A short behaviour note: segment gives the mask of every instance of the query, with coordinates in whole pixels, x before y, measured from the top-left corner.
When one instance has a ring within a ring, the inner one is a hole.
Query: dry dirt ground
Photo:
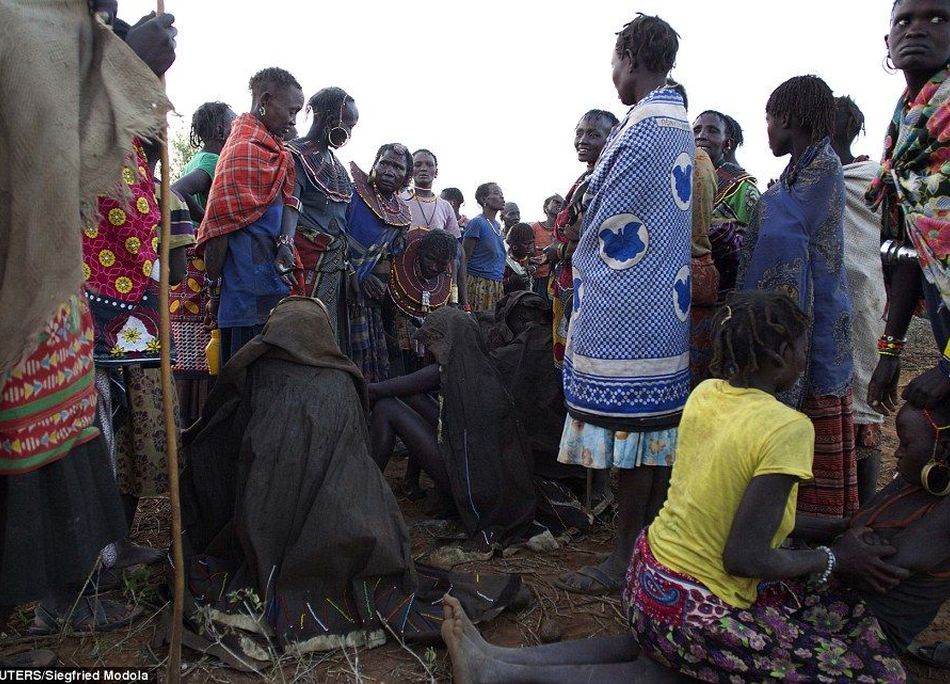
[[[625,632],[626,622],[618,599],[583,598],[554,587],[553,580],[566,570],[592,563],[609,551],[613,532],[608,528],[600,528],[584,540],[557,551],[544,553],[521,551],[514,557],[458,566],[458,571],[519,573],[536,597],[531,607],[517,614],[506,613],[482,628],[489,642],[507,646],[531,646],[553,638],[570,639]],[[186,649],[182,655],[185,682],[248,682],[264,679],[289,684],[295,682],[451,682],[450,669],[444,649],[407,649],[391,641],[380,648],[290,660],[259,675],[238,673]],[[32,616],[32,606],[23,606],[0,643],[0,653],[6,654],[32,647],[52,648],[65,665],[147,666],[163,674],[165,650],[156,644],[156,635],[161,636],[162,609],[167,605],[161,597],[161,575],[144,573],[126,580],[125,593],[145,608],[144,616],[128,628],[106,635],[81,638],[64,635],[35,639],[25,636],[28,623]],[[131,536],[139,542],[159,547],[168,543],[167,501],[163,499],[144,500]],[[916,376],[929,360],[925,351],[933,348],[932,338],[924,326],[918,324],[905,363],[904,382]],[[411,530],[414,553],[418,556],[434,547],[433,538],[420,524],[424,519],[419,506],[402,501],[403,511]],[[913,661],[907,661],[907,668],[920,683],[950,682],[950,672],[934,670]],[[893,475],[893,451],[896,445],[893,417],[885,424],[883,483]],[[950,639],[950,602],[920,640]],[[404,461],[392,465],[387,475],[395,482]]]

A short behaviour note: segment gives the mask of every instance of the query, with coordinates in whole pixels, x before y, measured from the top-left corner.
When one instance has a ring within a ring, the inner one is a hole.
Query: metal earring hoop
[[[924,489],[930,494],[941,497],[946,496],[950,493],[950,468],[945,464],[932,461],[925,465],[921,472],[921,483]],[[946,483],[943,489],[938,491],[931,488],[929,481],[931,474],[937,469],[943,469]]]
[[[883,58],[882,66],[885,72],[889,74],[893,74],[897,73],[897,68],[893,63],[889,53]]]

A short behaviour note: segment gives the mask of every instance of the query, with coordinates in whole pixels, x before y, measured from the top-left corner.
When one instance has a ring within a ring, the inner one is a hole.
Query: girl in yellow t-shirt
[[[814,432],[809,418],[779,402],[774,395],[792,386],[805,368],[808,319],[792,300],[778,293],[751,292],[738,296],[719,312],[713,324],[717,332],[712,367],[717,379],[702,382],[688,399],[680,427],[680,438],[667,501],[654,523],[637,540],[623,595],[630,609],[630,618],[644,654],[680,673],[706,681],[726,681],[735,676],[746,682],[798,676],[803,681],[836,681],[861,677],[863,681],[895,681],[904,671],[887,644],[880,625],[854,592],[825,587],[834,575],[864,577],[880,590],[894,585],[907,572],[884,562],[896,550],[888,544],[868,544],[863,528],[848,531],[834,546],[803,550],[784,550],[780,546],[796,526],[797,484],[811,478]],[[811,521],[808,528],[835,526],[844,532],[845,521]],[[801,581],[812,576],[809,588]]]
[[[486,643],[454,597],[445,596],[442,633],[452,659],[457,682],[512,681],[552,682],[627,681],[680,682],[684,676],[707,681],[904,681],[904,671],[873,614],[855,593],[839,586],[837,576],[878,592],[893,587],[909,573],[884,561],[897,549],[865,528],[848,529],[832,547],[790,551],[778,548],[795,526],[797,534],[844,533],[847,521],[795,520],[797,484],[811,476],[813,429],[808,417],[781,404],[774,395],[796,381],[805,365],[807,318],[792,300],[778,293],[752,292],[736,296],[713,320],[716,336],[712,369],[721,379],[702,382],[688,399],[680,426],[680,440],[667,501],[654,523],[637,539],[624,593],[634,634],[581,639],[529,648],[503,648]]]

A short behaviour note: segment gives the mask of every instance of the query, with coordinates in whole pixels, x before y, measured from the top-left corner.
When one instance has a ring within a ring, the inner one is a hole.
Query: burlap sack
[[[95,219],[96,196],[122,192],[121,167],[135,135],[154,135],[170,107],[159,80],[139,58],[107,28],[90,16],[86,0],[0,0],[0,373],[5,372],[33,348],[36,337],[52,317],[54,309],[82,287],[81,229],[84,223]]]

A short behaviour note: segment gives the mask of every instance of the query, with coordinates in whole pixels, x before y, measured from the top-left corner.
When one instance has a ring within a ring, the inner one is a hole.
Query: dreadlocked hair
[[[715,331],[711,369],[715,376],[724,379],[735,377],[746,378],[761,367],[762,362],[768,359],[780,364],[784,362],[778,352],[782,344],[791,345],[806,332],[810,319],[791,298],[779,293],[758,291],[750,291],[735,296],[717,312],[712,324]]]
[[[671,26],[659,17],[638,13],[637,17],[623,27],[618,33],[615,49],[618,55],[622,57],[624,53],[628,52],[642,60],[647,69],[654,73],[668,73],[674,66],[679,44],[679,36]]]
[[[249,88],[254,98],[258,97],[263,93],[269,90],[275,90],[286,87],[302,88],[294,76],[284,69],[277,67],[269,67],[258,72],[252,76],[249,82]]]
[[[772,116],[788,115],[795,119],[796,124],[811,133],[811,142],[816,143],[833,134],[835,111],[835,103],[832,91],[822,79],[813,75],[805,75],[791,78],[780,85],[771,95],[766,106],[766,113]]]
[[[400,185],[400,190],[405,190],[409,185],[412,178],[412,156],[407,147],[399,143],[388,143],[381,146],[378,151],[373,163],[372,168],[376,166],[379,161],[386,153],[391,152],[402,156],[406,168],[405,175]]]
[[[865,118],[863,113],[854,101],[850,96],[841,96],[835,98],[836,123],[840,119],[845,125],[845,132],[848,142],[853,141],[859,133],[865,130]]]
[[[744,143],[743,131],[741,126],[732,116],[721,114],[726,126],[726,135],[733,140],[735,148],[741,147]]]
[[[193,114],[189,136],[189,142],[193,148],[200,148],[207,142],[216,138],[220,128],[227,136],[227,115],[231,108],[228,104],[221,102],[208,102],[201,105]]]
[[[432,157],[436,167],[438,166],[438,162],[436,156],[432,151],[425,148],[421,148],[412,153],[413,158],[419,154],[427,154]]]
[[[619,123],[619,119],[611,112],[599,109],[593,109],[586,112],[581,118],[581,120],[600,120],[609,124],[608,128],[611,129]]]
[[[318,130],[325,131],[334,127],[340,125],[343,111],[347,103],[356,101],[347,92],[338,87],[327,87],[320,90],[309,99],[306,106],[308,111],[313,112],[314,122]]]
[[[458,240],[446,231],[439,229],[435,229],[427,232],[421,239],[419,247],[419,254],[427,254],[435,260],[449,262],[454,260],[457,254],[458,246]]]

